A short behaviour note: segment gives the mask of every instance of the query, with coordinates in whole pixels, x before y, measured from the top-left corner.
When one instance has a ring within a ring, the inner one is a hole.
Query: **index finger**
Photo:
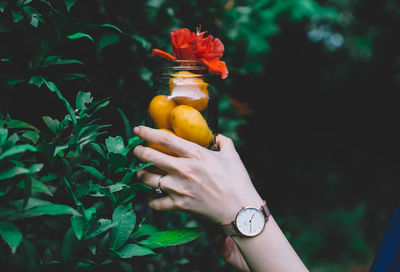
[[[184,157],[188,157],[192,154],[193,150],[197,150],[198,146],[194,143],[190,142],[168,132],[144,126],[138,126],[134,128],[134,133],[138,136],[144,140],[158,145],[166,148],[170,150],[179,156]]]

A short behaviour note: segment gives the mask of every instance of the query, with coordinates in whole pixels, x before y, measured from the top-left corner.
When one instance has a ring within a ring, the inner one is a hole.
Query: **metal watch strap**
[[[235,223],[235,221],[231,221],[233,222],[227,224],[221,225],[221,227],[224,233],[229,236],[233,236],[242,235],[237,229]],[[266,220],[265,223],[268,221],[271,214],[269,209],[266,204],[266,201],[264,200],[262,205],[260,208],[264,215]]]

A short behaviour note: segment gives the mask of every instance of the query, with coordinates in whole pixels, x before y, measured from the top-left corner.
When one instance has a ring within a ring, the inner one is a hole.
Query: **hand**
[[[250,272],[250,270],[240,250],[236,244],[232,239],[230,236],[220,234],[215,236],[215,242],[219,253],[224,260],[240,271],[246,272]]]
[[[260,206],[263,202],[261,198],[256,191],[242,162],[234,147],[232,140],[222,135],[217,136],[216,141],[219,151],[210,150],[166,132],[143,126],[134,128],[135,134],[146,141],[162,146],[174,152],[176,157],[165,154],[149,147],[137,146],[134,150],[134,154],[143,161],[152,163],[166,173],[160,188],[168,195],[160,198],[150,199],[148,203],[151,208],[160,211],[177,209],[192,212],[218,224],[225,224],[233,221],[240,208],[245,205]],[[145,169],[138,171],[139,180],[155,189],[158,185],[159,175]]]

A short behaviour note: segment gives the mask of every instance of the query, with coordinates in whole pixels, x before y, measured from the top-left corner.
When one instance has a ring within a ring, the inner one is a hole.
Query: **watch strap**
[[[237,229],[236,228],[234,220],[233,222],[227,224],[221,225],[221,227],[224,233],[229,236],[241,235]]]
[[[271,213],[267,205],[265,200],[264,199],[263,205],[261,207],[262,212],[263,212],[266,219],[266,223],[268,221],[271,214]]]

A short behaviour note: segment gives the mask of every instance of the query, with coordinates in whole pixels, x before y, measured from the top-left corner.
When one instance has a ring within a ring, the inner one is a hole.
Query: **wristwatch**
[[[237,236],[253,237],[259,235],[263,230],[267,221],[268,221],[271,214],[264,199],[263,205],[259,208],[254,207],[250,206],[243,206],[236,216],[235,220],[228,224],[221,225],[222,229],[226,235],[230,236],[239,235]]]

